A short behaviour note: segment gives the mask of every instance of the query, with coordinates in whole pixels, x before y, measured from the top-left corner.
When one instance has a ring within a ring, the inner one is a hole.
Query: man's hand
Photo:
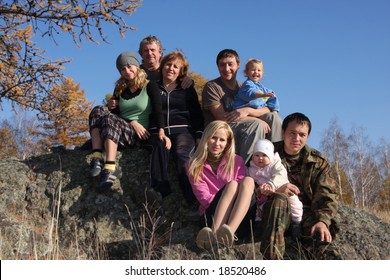
[[[282,193],[288,196],[297,195],[299,195],[300,191],[298,187],[293,184],[289,183],[286,183],[276,190],[276,192]]]
[[[268,123],[260,119],[257,120],[261,123],[261,124],[263,128],[265,134],[267,134],[271,132],[271,128]]]
[[[225,114],[225,118],[226,122],[238,122],[244,120],[249,114],[249,109],[248,107],[244,107],[232,111],[230,112],[226,112]]]
[[[257,117],[252,116],[251,113],[252,113],[254,109],[249,107],[243,107],[224,114],[225,121],[229,123],[232,122],[237,122],[249,119],[256,119],[259,121],[263,128],[265,134],[267,134],[271,132],[271,128],[270,128],[269,124]]]
[[[332,236],[326,224],[320,221],[321,222],[317,222],[314,226],[312,226],[310,233],[310,234],[313,238],[317,232],[319,232],[318,233],[320,240],[318,241],[330,243],[332,242]]]

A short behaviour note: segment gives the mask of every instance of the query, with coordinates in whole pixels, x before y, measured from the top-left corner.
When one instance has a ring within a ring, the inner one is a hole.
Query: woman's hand
[[[172,143],[171,145],[171,141],[170,138],[165,135],[164,129],[160,128],[159,133],[159,140],[161,141],[165,141],[166,146],[165,144],[166,149],[170,150]]]
[[[129,125],[132,126],[137,135],[140,140],[147,140],[149,138],[150,134],[141,124],[134,120],[130,122]]]

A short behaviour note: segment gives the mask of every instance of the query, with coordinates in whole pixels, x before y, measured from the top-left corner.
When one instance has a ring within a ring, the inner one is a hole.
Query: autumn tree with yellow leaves
[[[84,90],[80,90],[80,84],[76,84],[71,78],[66,78],[61,85],[55,86],[50,92],[50,98],[48,97],[43,100],[41,104],[44,113],[38,114],[38,119],[40,123],[38,126],[39,129],[33,133],[41,136],[39,142],[42,147],[48,149],[54,146],[62,145],[67,148],[71,148],[83,144],[88,138],[88,116],[92,108],[92,103],[87,100]]]
[[[208,81],[208,79],[205,79],[201,74],[197,74],[197,73],[191,71],[188,75],[194,82],[194,86],[196,91],[197,92],[199,101],[201,102],[202,98],[202,92],[205,85]]]
[[[0,0],[0,110],[3,99],[9,99],[13,107],[17,105],[25,109],[32,109],[44,112],[52,109],[42,105],[43,101],[50,97],[52,89],[61,84],[64,77],[62,72],[64,64],[70,62],[69,58],[55,60],[45,57],[45,51],[39,48],[33,40],[34,35],[40,35],[55,41],[56,36],[63,33],[68,34],[77,46],[84,40],[99,43],[99,39],[106,43],[106,37],[104,32],[106,25],[115,25],[122,36],[129,30],[135,29],[127,25],[124,16],[130,15],[139,7],[142,0],[69,0],[65,1],[59,0],[46,1],[42,0]]]

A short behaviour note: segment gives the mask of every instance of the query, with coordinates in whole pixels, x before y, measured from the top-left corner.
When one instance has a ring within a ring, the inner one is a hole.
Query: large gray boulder
[[[145,190],[149,182],[149,151],[134,149],[126,149],[119,152],[118,159],[122,174],[109,192],[98,193],[95,188],[98,181],[88,178],[88,152],[80,150],[60,150],[55,153],[48,153],[23,161],[11,158],[0,160],[0,259],[261,259],[258,228],[254,228],[253,237],[238,243],[232,249],[220,248],[212,253],[197,249],[194,241],[200,224],[189,217],[191,211],[186,204],[177,184],[173,166],[170,172],[173,193],[164,198],[161,204],[163,212],[159,211],[146,199]],[[340,232],[335,242],[345,259],[357,260],[366,259],[390,259],[390,225],[365,211],[358,211],[346,206],[341,206],[338,215]],[[291,258],[303,258],[299,253],[286,251]]]

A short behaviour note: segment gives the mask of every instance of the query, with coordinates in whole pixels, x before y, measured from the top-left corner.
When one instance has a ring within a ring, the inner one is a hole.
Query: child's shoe
[[[119,174],[119,172],[118,170],[112,171],[108,169],[103,169],[102,173],[101,174],[101,180],[98,189],[101,192],[105,191],[111,188],[112,186]]]
[[[102,160],[100,159],[95,159],[97,158],[93,159],[92,159],[90,163],[89,176],[90,177],[94,177],[99,176],[103,168],[104,164]]]

